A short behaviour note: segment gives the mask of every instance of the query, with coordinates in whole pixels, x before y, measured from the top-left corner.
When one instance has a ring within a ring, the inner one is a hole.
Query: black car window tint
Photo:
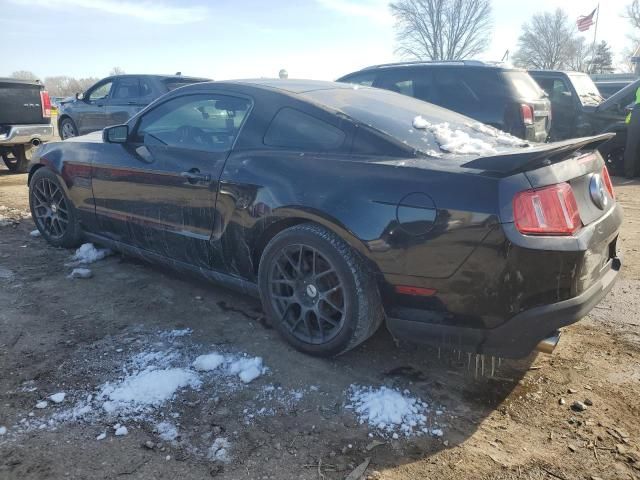
[[[433,84],[432,77],[432,73],[424,70],[412,70],[392,71],[386,72],[380,75],[375,85],[377,87],[382,88],[406,95],[426,101],[430,101],[432,96],[432,90]]]
[[[111,81],[102,84],[98,86],[89,93],[89,100],[93,101],[102,99],[106,98],[109,94],[111,89],[112,83]]]
[[[473,91],[460,73],[453,71],[442,70],[436,73],[437,94],[434,98],[433,103],[458,111],[464,111],[469,107],[476,105],[480,103],[480,98]]]
[[[286,147],[309,151],[322,151],[335,150],[341,147],[345,138],[345,133],[338,128],[317,118],[297,110],[285,107],[278,111],[271,123],[264,138],[264,144],[277,147]]]
[[[151,86],[146,79],[142,78],[141,78],[139,83],[140,85],[140,97],[145,97],[150,95],[154,92]]]
[[[352,75],[343,80],[339,80],[343,82],[354,84],[366,86],[372,86],[376,78],[376,74],[372,72],[363,73]]]
[[[571,90],[567,83],[563,80],[559,79],[555,79],[553,83],[553,87],[550,95],[550,99],[552,103],[563,104],[570,104],[572,100],[573,95]]]
[[[189,95],[172,99],[162,104],[142,117],[137,130],[136,137],[140,141],[194,150],[218,152],[230,150],[251,105],[250,100],[222,95]]]
[[[140,88],[138,79],[134,78],[124,78],[119,81],[116,86],[112,98],[118,100],[136,98],[140,98]]]

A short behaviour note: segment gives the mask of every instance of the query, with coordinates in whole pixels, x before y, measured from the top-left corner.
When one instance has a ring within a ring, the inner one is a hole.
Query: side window
[[[213,94],[211,95],[186,95],[172,99],[160,105],[143,116],[138,125],[135,138],[140,142],[160,144],[183,149],[217,152],[229,151],[251,106],[250,100],[223,95]]]
[[[139,85],[140,83],[140,97],[146,97],[152,94],[153,90],[148,80],[143,77],[144,78],[140,78]]]
[[[106,98],[109,94],[113,83],[111,80],[107,82],[99,85],[89,92],[89,100],[94,101]]]
[[[126,77],[119,80],[116,85],[113,93],[112,98],[117,100],[139,98],[140,96],[140,86],[137,78]]]
[[[294,109],[285,107],[278,111],[271,123],[264,138],[264,145],[292,148],[311,151],[319,151],[336,150],[344,144],[345,134],[341,129],[305,113]]]
[[[433,102],[444,107],[449,108],[455,111],[465,111],[474,106],[478,105],[481,101],[480,97],[475,93],[465,81],[462,75],[458,72],[447,69],[442,69],[436,72],[437,95]]]
[[[375,84],[375,86],[381,88],[389,90],[426,101],[431,101],[433,84],[433,76],[431,71],[425,70],[413,70],[388,71],[381,74]]]
[[[368,72],[366,73],[361,73],[349,76],[348,78],[341,82],[367,86],[372,86],[376,78],[376,72]]]
[[[551,102],[555,104],[567,106],[572,104],[573,98],[572,90],[564,80],[558,79],[553,79],[553,85],[552,90],[550,93],[550,98]]]

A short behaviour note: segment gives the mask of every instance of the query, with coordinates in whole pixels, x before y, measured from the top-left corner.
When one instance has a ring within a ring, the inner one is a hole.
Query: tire
[[[280,334],[296,349],[315,356],[335,356],[349,351],[370,337],[381,326],[384,316],[379,291],[374,276],[360,255],[334,233],[317,224],[306,223],[289,228],[279,233],[268,243],[261,257],[259,268],[259,287],[263,308]]]
[[[74,137],[78,136],[78,131],[76,126],[72,119],[67,117],[62,120],[59,125],[59,134],[61,139],[63,140]]]
[[[32,176],[29,187],[29,203],[32,216],[37,228],[48,243],[57,247],[72,248],[80,245],[82,238],[82,234],[75,208],[69,199],[53,171],[46,167],[40,167]]]
[[[29,164],[34,148],[30,146],[19,146],[12,148],[12,154],[11,158],[7,152],[2,157],[5,164],[10,171],[14,173],[26,173],[28,170]]]

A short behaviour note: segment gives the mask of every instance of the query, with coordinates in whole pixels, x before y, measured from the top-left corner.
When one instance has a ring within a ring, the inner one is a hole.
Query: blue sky
[[[105,77],[115,65],[130,73],[182,73],[220,79],[276,76],[280,68],[287,68],[292,78],[332,79],[368,65],[396,60],[393,21],[386,0],[239,0],[0,0],[0,42],[7,50],[0,65],[0,76],[5,76],[16,70],[30,70],[42,77],[53,75],[88,76]],[[562,6],[573,19],[594,9],[598,1],[586,0],[543,0],[522,2],[517,0],[493,0],[494,30],[491,47],[481,58],[499,60],[506,49],[515,50],[521,25],[535,13]],[[602,4],[597,40],[607,40],[618,53],[630,44],[628,22],[621,16],[629,0],[608,0]],[[592,42],[593,29],[584,35]]]

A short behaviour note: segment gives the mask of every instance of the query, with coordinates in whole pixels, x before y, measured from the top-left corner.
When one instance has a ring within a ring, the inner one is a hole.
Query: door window
[[[112,98],[116,100],[122,100],[138,98],[140,97],[140,86],[139,82],[137,78],[121,78],[117,83],[113,93]]]
[[[94,89],[90,91],[89,96],[89,101],[95,101],[99,100],[104,99],[108,96],[111,89],[113,82],[109,81],[95,87]]]
[[[221,95],[186,95],[166,101],[142,117],[137,129],[136,137],[139,142],[159,144],[185,149],[216,152],[221,152],[230,150],[252,103],[247,99]]]
[[[372,86],[376,78],[376,74],[371,72],[366,72],[368,73],[363,73],[352,75],[345,79],[341,80],[341,82],[354,84],[366,86]]]
[[[278,112],[272,121],[264,138],[264,143],[271,146],[295,148],[307,151],[319,151],[336,150],[344,143],[345,133],[338,128],[315,117],[294,109],[285,107]]]
[[[422,70],[411,70],[389,71],[381,74],[375,84],[376,87],[382,88],[406,95],[426,101],[431,101],[433,84],[433,73],[424,69]]]

